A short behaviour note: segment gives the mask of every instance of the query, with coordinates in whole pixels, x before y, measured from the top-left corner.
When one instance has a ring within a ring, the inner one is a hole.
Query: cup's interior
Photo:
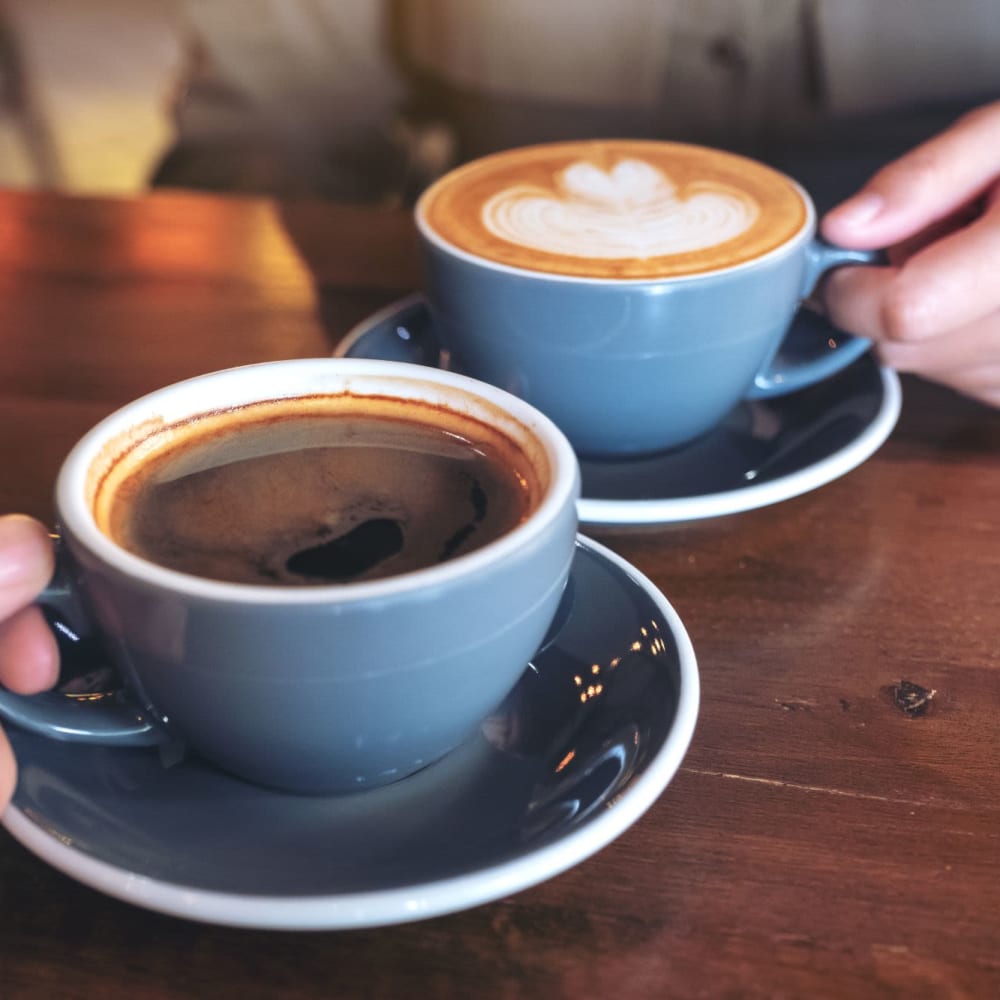
[[[360,414],[434,427],[445,443],[461,439],[489,449],[489,454],[514,470],[529,497],[524,522],[533,521],[542,509],[553,504],[556,483],[565,491],[571,478],[565,455],[560,452],[559,432],[519,401],[460,377],[388,363],[346,363],[339,359],[291,362],[228,371],[172,386],[123,408],[92,431],[69,458],[60,480],[61,508],[67,496],[83,497],[84,518],[110,545],[120,547],[112,516],[127,487],[168,453],[175,454],[174,471],[190,471],[206,461],[225,465],[229,449],[239,461],[241,434],[252,424],[318,417],[348,421]],[[275,437],[278,448],[295,448],[295,434]]]

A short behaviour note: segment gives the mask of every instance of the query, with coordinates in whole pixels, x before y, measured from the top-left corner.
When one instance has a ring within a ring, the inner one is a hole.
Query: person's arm
[[[58,675],[58,652],[55,641],[39,610],[32,602],[51,577],[53,570],[52,546],[45,528],[35,520],[21,515],[0,516],[0,685],[18,693],[33,693],[53,685]],[[17,768],[9,745],[0,731],[0,813],[5,808],[15,786]]]
[[[837,244],[854,248],[889,248],[890,266],[882,268],[844,268],[830,276],[824,293],[832,321],[842,328],[873,339],[882,362],[896,369],[920,374],[994,406],[1000,406],[1000,100],[963,116],[954,125],[876,173],[861,191],[829,212],[822,221],[822,235]]]

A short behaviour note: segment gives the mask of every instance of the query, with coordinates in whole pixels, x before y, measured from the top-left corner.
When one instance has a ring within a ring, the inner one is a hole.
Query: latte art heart
[[[419,231],[446,253],[469,254],[477,261],[545,275],[602,280],[656,280],[713,273],[752,262],[786,246],[810,226],[810,205],[795,182],[767,165],[733,153],[689,144],[647,140],[600,139],[551,143],[501,151],[461,165],[432,184],[417,202],[416,215]]]
[[[760,213],[759,205],[748,193],[708,181],[688,186],[689,193],[682,197],[665,172],[639,159],[621,159],[606,171],[587,161],[573,162],[555,177],[554,191],[526,183],[505,188],[483,203],[481,222],[498,239],[547,253],[597,259],[650,258],[693,252],[724,243],[750,230]]]

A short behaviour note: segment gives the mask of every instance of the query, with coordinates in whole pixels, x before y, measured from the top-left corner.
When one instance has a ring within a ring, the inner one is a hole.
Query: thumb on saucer
[[[18,693],[32,693],[54,684],[58,673],[58,651],[55,640],[39,609],[31,604],[52,576],[54,562],[51,542],[45,528],[38,522],[22,515],[0,516],[0,684]]]

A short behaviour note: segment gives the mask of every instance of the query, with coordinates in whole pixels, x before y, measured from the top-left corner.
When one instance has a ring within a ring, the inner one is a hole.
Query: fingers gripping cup
[[[419,200],[415,214],[425,263],[427,291],[438,333],[455,368],[525,398],[555,420],[582,456],[636,455],[681,445],[711,429],[743,398],[783,394],[834,374],[869,348],[866,340],[817,337],[812,355],[793,364],[775,362],[795,313],[825,270],[846,263],[872,263],[873,254],[837,249],[815,239],[815,210],[807,194],[791,179],[759,162],[717,150],[668,142],[611,140],[557,143],[502,152],[462,166],[433,184]]]
[[[301,791],[347,791],[385,784],[432,763],[468,737],[514,686],[553,620],[573,558],[579,483],[575,454],[552,422],[519,399],[461,376],[390,362],[324,359],[274,363],[220,372],[169,387],[122,408],[87,434],[70,453],[58,477],[57,504],[64,550],[59,578],[125,679],[126,694],[113,699],[75,700],[59,694],[25,697],[0,691],[0,716],[53,737],[130,744],[178,740],[225,769],[259,783]]]

